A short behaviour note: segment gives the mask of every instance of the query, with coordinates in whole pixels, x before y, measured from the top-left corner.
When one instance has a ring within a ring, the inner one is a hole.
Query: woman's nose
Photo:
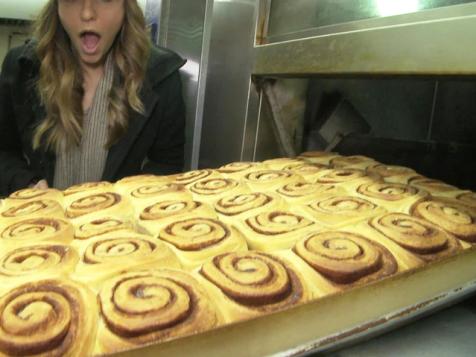
[[[81,20],[86,21],[90,21],[95,19],[96,17],[95,0],[83,0],[82,3],[80,12]]]

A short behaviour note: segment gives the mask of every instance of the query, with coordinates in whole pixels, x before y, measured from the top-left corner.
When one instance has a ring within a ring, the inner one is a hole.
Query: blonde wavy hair
[[[58,0],[50,0],[43,9],[34,26],[34,37],[37,41],[36,50],[40,63],[40,70],[37,88],[41,101],[46,111],[46,117],[35,130],[33,138],[33,148],[36,149],[43,145],[49,150],[53,150],[57,152],[65,147],[69,148],[80,143],[83,130],[82,126],[83,118],[82,100],[84,92],[82,86],[83,78],[79,62],[73,52],[70,40],[59,19],[58,10]],[[124,0],[125,12],[124,22],[111,48],[114,61],[115,78],[109,96],[108,118],[109,136],[106,145],[107,149],[118,140],[127,130],[130,111],[143,112],[143,104],[139,96],[145,74],[151,43],[149,39],[142,11],[135,0]]]

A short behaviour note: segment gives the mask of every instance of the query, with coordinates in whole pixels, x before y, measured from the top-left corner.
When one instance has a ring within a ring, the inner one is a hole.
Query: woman
[[[0,78],[0,195],[6,195],[20,188],[53,186],[62,189],[77,183],[104,180],[113,181],[123,177],[145,172],[165,174],[181,171],[183,163],[184,127],[184,110],[178,69],[186,62],[170,51],[150,46],[142,12],[135,0],[49,0],[37,21],[33,40],[24,46],[11,50],[5,59]]]

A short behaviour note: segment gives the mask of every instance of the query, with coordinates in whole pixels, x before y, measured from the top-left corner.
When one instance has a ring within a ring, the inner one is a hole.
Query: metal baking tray
[[[476,290],[476,247],[472,247],[457,255],[413,269],[367,285],[347,290],[312,301],[281,312],[273,313],[246,321],[230,324],[202,333],[162,343],[149,345],[119,354],[121,356],[155,356],[160,355],[189,356],[264,356],[268,355],[285,356],[298,356],[327,351],[385,332],[459,301]]]

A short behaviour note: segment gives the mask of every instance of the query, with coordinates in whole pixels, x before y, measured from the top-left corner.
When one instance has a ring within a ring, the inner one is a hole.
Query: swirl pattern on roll
[[[285,179],[291,178],[293,175],[291,172],[282,170],[259,170],[261,171],[251,172],[245,176],[248,181],[258,183],[273,183]]]
[[[75,185],[69,187],[63,191],[64,196],[67,196],[82,192],[87,191],[98,189],[110,189],[112,185],[110,182],[104,181],[100,181],[102,182],[88,182],[82,183]]]
[[[96,323],[91,320],[95,319],[96,312],[91,310],[91,305],[86,310],[86,302],[80,289],[76,284],[62,280],[45,280],[36,282],[31,282],[18,287],[11,291],[0,299],[0,352],[10,355],[38,355],[59,356],[66,355],[79,356],[91,354],[91,342],[87,342],[89,333],[94,336]]]
[[[204,277],[220,289],[226,297],[243,306],[264,312],[273,311],[291,306],[299,302],[303,296],[303,286],[297,275],[288,265],[272,255],[258,252],[244,252],[242,253],[228,253],[219,255],[203,265],[200,272]]]
[[[175,193],[186,192],[184,186],[179,184],[173,183],[151,183],[142,185],[131,191],[130,196],[133,198],[141,199],[148,198],[158,197],[167,193]]]
[[[216,211],[224,215],[229,216],[233,216],[259,208],[263,208],[272,202],[275,199],[268,194],[257,192],[254,193],[234,195],[225,197],[219,200],[214,206]]]
[[[416,175],[416,171],[408,167],[392,165],[377,164],[366,168],[366,173],[377,175],[386,178],[397,176]]]
[[[370,222],[371,226],[383,235],[409,251],[416,254],[421,258],[427,261],[454,253],[461,249],[461,245],[452,235],[447,233],[435,225],[425,220],[402,213],[390,213],[385,215],[375,218]]]
[[[39,199],[48,195],[53,191],[57,191],[55,190],[49,189],[45,190],[43,189],[27,188],[25,189],[19,190],[13,193],[9,196],[9,198],[22,200]]]
[[[194,333],[214,327],[218,322],[216,314],[196,281],[189,275],[184,272],[165,269],[134,272],[120,275],[106,282],[99,295],[101,313],[108,330],[125,341],[137,345],[143,344],[148,342],[166,340],[172,337]],[[113,350],[104,336],[102,342],[100,336],[100,340],[105,346],[106,352]],[[111,345],[117,347],[118,343],[114,341]]]
[[[51,271],[65,271],[72,270],[79,259],[78,255],[74,249],[65,245],[61,245],[45,244],[25,247],[12,250],[0,259],[0,276],[17,277],[28,275],[39,274]]]
[[[395,183],[381,183],[377,182],[375,183],[371,183],[363,184],[358,187],[357,192],[365,196],[376,199],[379,199],[387,201],[398,201],[406,198],[415,196],[419,195],[424,196],[424,192],[414,187],[408,185]]]
[[[130,225],[118,219],[105,217],[105,218],[94,219],[85,223],[81,224],[76,228],[74,236],[75,239],[84,240],[94,237],[130,228]]]
[[[455,235],[458,238],[472,243],[476,243],[476,210],[472,210],[468,207],[449,200],[430,200],[415,204],[411,212],[418,217],[423,218],[432,223]]]
[[[443,182],[438,180],[421,177],[414,179],[410,180],[410,185],[430,192],[431,193],[438,193],[449,192],[459,190],[456,187]]]
[[[25,242],[32,242],[49,239],[53,239],[59,237],[64,236],[65,242],[72,238],[72,226],[66,221],[60,219],[50,218],[34,218],[30,219],[25,219],[20,221],[16,221],[5,228],[3,230],[0,237],[6,241]]]
[[[199,180],[204,179],[212,175],[213,171],[208,169],[204,169],[202,170],[195,170],[189,171],[185,173],[177,175],[174,178],[174,182],[178,184],[188,185],[193,183]]]
[[[122,258],[135,259],[140,263],[141,259],[149,258],[153,252],[157,251],[157,245],[147,240],[137,237],[132,234],[127,236],[114,238],[105,238],[91,243],[85,250],[83,258],[84,263],[89,264],[120,263]]]
[[[367,200],[358,197],[350,196],[334,196],[321,200],[316,201],[308,205],[313,211],[317,212],[321,212],[329,214],[336,214],[340,215],[353,214],[366,214],[376,210],[378,207],[377,205]]]
[[[472,207],[476,207],[476,193],[474,192],[466,192],[468,193],[463,193],[455,197],[461,203]]]
[[[192,212],[198,209],[204,205],[200,202],[189,200],[168,200],[166,201],[161,201],[147,207],[140,213],[140,219],[145,221],[158,220],[171,216],[184,214]]]
[[[198,181],[191,185],[190,190],[192,192],[199,195],[216,195],[224,193],[234,188],[238,187],[239,183],[235,180],[226,178],[211,178],[209,179],[205,179]]]
[[[312,225],[312,221],[300,215],[289,212],[281,211],[267,211],[246,219],[246,225],[258,234],[274,236],[287,233],[297,231]]]
[[[69,218],[76,218],[93,212],[97,212],[111,207],[121,202],[121,197],[119,194],[111,192],[101,193],[91,194],[80,198],[74,201],[67,207],[66,212],[66,216]]]
[[[53,200],[37,200],[29,201],[17,206],[11,207],[1,213],[1,216],[5,218],[14,218],[23,217],[35,214],[36,215],[49,216],[47,215],[58,213],[62,213],[62,208],[57,202]]]
[[[283,170],[288,170],[296,172],[301,175],[304,176],[312,175],[322,171],[322,170],[329,169],[327,165],[315,163],[304,163],[300,162],[302,163],[296,163],[288,165],[283,168]]]
[[[317,271],[331,281],[339,284],[364,283],[373,280],[379,279],[397,272],[397,263],[394,257],[386,248],[375,242],[369,240],[360,235],[347,232],[334,231],[313,234],[297,243],[293,251]]]
[[[218,220],[198,217],[196,218],[190,218],[174,222],[168,225],[160,232],[159,237],[162,240],[171,244],[177,248],[184,251],[197,251],[216,245],[225,240],[231,235],[230,229],[224,224]]]
[[[322,185],[314,184],[307,182],[295,182],[293,183],[285,184],[285,185],[277,189],[276,192],[285,197],[290,199],[303,197],[306,196],[314,196],[325,193],[325,192],[329,192],[335,188],[331,185]]]
[[[366,164],[371,164],[376,162],[371,158],[365,156],[359,155],[353,155],[351,156],[341,156],[334,158],[330,160],[330,163],[333,167],[340,168],[348,166]]]
[[[257,166],[261,164],[260,163],[252,162],[234,162],[222,166],[216,170],[220,173],[226,174],[230,174],[237,173],[252,169]]]
[[[319,176],[316,182],[322,184],[337,184],[349,182],[367,177],[364,171],[356,169],[331,169],[333,170],[323,171],[323,175]]]

